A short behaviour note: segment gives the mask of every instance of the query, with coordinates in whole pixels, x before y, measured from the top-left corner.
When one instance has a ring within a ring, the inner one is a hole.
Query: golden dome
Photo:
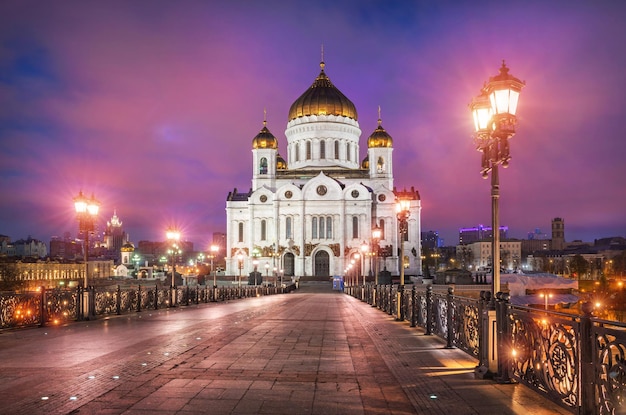
[[[366,170],[369,169],[369,156],[366,156],[361,163],[361,168]]]
[[[287,164],[285,160],[279,155],[281,154],[277,154],[276,161],[276,169],[279,170],[286,170],[287,168]]]
[[[368,139],[368,148],[378,148],[393,147],[393,142],[392,138],[386,131],[382,126],[382,122],[380,118],[378,120],[378,126]]]
[[[278,144],[277,139],[273,135],[266,126],[266,121],[263,122],[263,127],[253,140],[252,142],[253,150],[258,148],[263,149],[267,148],[268,149],[278,149]]]
[[[320,65],[321,71],[310,88],[305,91],[290,107],[288,121],[304,116],[315,115],[331,115],[344,116],[352,119],[357,120],[357,112],[353,103],[342,93],[334,86],[324,71],[325,64],[321,61]]]
[[[129,242],[127,242],[121,247],[121,251],[126,252],[134,252],[134,248],[135,249],[133,244]]]

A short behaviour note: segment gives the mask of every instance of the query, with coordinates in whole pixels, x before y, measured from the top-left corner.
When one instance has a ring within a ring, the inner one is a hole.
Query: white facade
[[[468,244],[462,245],[457,245],[456,249],[457,257],[461,262],[465,251],[469,250],[471,259],[471,270],[480,270],[492,267],[492,243],[488,241],[479,241]],[[500,241],[500,254],[501,268],[507,270],[517,270],[521,268],[521,240],[507,240],[505,241]]]
[[[254,260],[258,261],[256,269],[264,274],[282,271],[284,276],[321,276],[342,275],[353,256],[365,245],[372,251],[372,228],[379,227],[383,230],[378,246],[387,249],[389,256],[384,262],[380,257],[378,269],[383,270],[385,266],[394,276],[399,274],[398,250],[400,245],[396,215],[396,201],[397,197],[411,200],[407,239],[404,244],[405,272],[406,276],[421,274],[420,219],[420,199],[417,190],[399,191],[394,190],[391,138],[382,127],[380,118],[376,129],[365,142],[368,147],[367,158],[360,162],[359,153],[361,132],[354,105],[330,83],[321,63],[322,71],[313,84],[291,107],[285,135],[287,140],[287,162],[278,153],[278,141],[265,125],[252,142],[252,188],[247,192],[231,191],[226,202],[227,226],[226,273],[230,275],[246,275],[254,270]],[[373,275],[376,260],[369,257],[362,262],[362,274]]]

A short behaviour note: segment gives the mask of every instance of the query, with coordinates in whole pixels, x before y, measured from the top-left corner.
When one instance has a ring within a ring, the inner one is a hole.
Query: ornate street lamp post
[[[499,166],[508,167],[510,161],[509,140],[515,133],[515,128],[517,121],[516,115],[520,93],[525,83],[509,74],[509,70],[503,62],[498,75],[489,78],[478,96],[473,99],[469,106],[473,116],[474,124],[474,140],[477,149],[481,154],[481,176],[486,179],[491,172],[492,253],[492,269],[491,298],[486,317],[487,324],[483,323],[483,337],[480,344],[485,344],[486,348],[480,351],[480,373],[497,373],[503,377],[503,381],[508,381],[504,372],[500,351],[503,345],[497,338],[494,328],[505,323],[498,320],[495,310],[495,297],[500,291],[500,237],[499,214]],[[496,354],[488,351],[499,351]]]
[[[366,243],[363,243],[361,247],[361,269],[363,285],[364,287],[366,282],[365,261],[366,256],[368,255],[369,247]]]
[[[89,312],[92,308],[89,303],[88,277],[89,273],[88,259],[89,255],[89,234],[95,230],[95,221],[99,211],[100,203],[93,195],[88,200],[80,190],[78,195],[74,199],[74,204],[79,224],[79,232],[84,233],[85,237],[84,244],[84,275],[83,290],[84,288],[82,315],[82,319],[89,319],[92,313]]]
[[[372,242],[373,252],[375,256],[374,265],[375,285],[378,285],[378,261],[379,247],[378,245],[382,235],[381,229],[377,227],[372,229]]]
[[[238,288],[241,289],[241,281],[243,265],[243,256],[242,254],[238,254],[237,259],[238,257],[239,280],[238,281]]]
[[[403,308],[402,299],[403,301],[403,291],[405,283],[404,245],[405,236],[408,232],[408,219],[410,215],[410,200],[399,198],[396,202],[396,211],[397,215],[400,244],[399,254],[400,268],[400,284],[397,293],[397,317],[399,320],[403,320],[402,312]]]
[[[213,280],[213,288],[215,289],[217,288],[216,281],[216,272],[214,268],[214,259],[217,254],[219,251],[219,246],[215,245],[211,245],[210,249],[211,253],[210,255],[211,263],[211,273],[212,271],[214,277]]]
[[[168,251],[171,255],[172,259],[171,282],[170,291],[171,289],[171,300],[170,307],[174,307],[176,303],[176,297],[175,274],[175,268],[176,256],[181,252],[177,244],[180,239],[180,232],[175,229],[171,228],[166,231],[166,237],[169,243],[172,244],[170,249]]]
[[[515,133],[515,126],[517,122],[516,114],[520,92],[525,83],[509,74],[509,69],[503,62],[498,75],[489,78],[479,95],[472,100],[470,107],[473,116],[475,132],[474,138],[477,149],[482,153],[481,162],[481,176],[486,179],[491,174],[492,224],[492,301],[500,290],[500,240],[499,217],[499,183],[498,166],[508,167],[510,159],[509,145],[508,141]]]

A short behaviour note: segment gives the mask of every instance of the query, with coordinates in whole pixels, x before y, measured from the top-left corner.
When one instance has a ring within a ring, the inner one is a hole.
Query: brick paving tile
[[[0,414],[127,414],[132,415],[191,414],[342,414],[511,414],[538,415],[567,412],[521,385],[503,385],[473,379],[475,360],[458,349],[444,349],[445,343],[434,336],[429,336],[354,298],[318,286],[286,295],[262,297],[144,312],[55,327],[0,333],[0,348],[3,352],[0,368]]]

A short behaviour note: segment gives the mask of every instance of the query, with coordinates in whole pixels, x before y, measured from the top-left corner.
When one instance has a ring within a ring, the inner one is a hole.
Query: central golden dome
[[[340,91],[334,86],[324,71],[325,64],[321,61],[320,65],[321,71],[310,88],[305,91],[290,107],[288,121],[304,116],[315,115],[333,115],[342,116],[357,120],[357,112],[353,103]]]

